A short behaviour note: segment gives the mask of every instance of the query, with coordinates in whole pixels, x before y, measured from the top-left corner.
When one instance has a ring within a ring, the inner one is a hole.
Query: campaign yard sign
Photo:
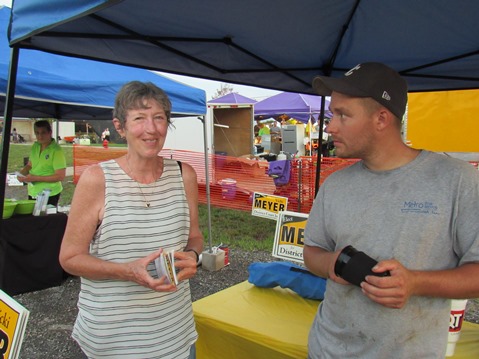
[[[255,192],[253,195],[252,211],[252,215],[269,219],[277,220],[279,212],[287,210],[288,197],[283,197]]]
[[[304,232],[306,224],[308,218],[308,214],[287,211],[279,212],[276,228],[273,249],[272,256],[278,258],[289,260],[304,264],[303,254],[304,240]]]
[[[29,315],[29,311],[0,289],[0,358],[5,359],[14,359],[18,358]]]

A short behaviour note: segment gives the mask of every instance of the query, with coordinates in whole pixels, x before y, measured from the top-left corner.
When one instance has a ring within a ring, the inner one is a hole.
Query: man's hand
[[[407,302],[410,296],[412,295],[415,281],[415,277],[413,272],[405,268],[401,263],[396,260],[386,260],[378,263],[372,270],[376,273],[381,273],[386,271],[390,271],[390,276],[381,277],[372,275],[367,276],[365,281],[361,283],[362,292],[371,300],[386,307],[398,309],[402,308]]]

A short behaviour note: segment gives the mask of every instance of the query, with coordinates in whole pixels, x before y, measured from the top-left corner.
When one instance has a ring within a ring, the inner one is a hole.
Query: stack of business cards
[[[157,272],[159,278],[166,277],[166,283],[171,284],[177,285],[178,281],[174,264],[174,251],[169,252],[162,252],[160,256],[155,259],[155,265]]]

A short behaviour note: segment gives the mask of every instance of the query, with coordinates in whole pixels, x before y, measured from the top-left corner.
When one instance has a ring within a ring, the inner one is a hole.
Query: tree
[[[212,99],[215,99],[234,92],[232,86],[226,83],[222,83],[219,89],[217,89],[215,94],[212,97]]]

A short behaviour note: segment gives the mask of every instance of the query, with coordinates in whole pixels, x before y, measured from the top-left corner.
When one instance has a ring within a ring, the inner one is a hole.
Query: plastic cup
[[[456,345],[460,337],[460,333],[462,328],[462,324],[464,319],[465,311],[467,303],[467,300],[459,300],[453,299],[451,302],[450,321],[449,328],[448,341],[446,353],[446,358],[454,355]]]

